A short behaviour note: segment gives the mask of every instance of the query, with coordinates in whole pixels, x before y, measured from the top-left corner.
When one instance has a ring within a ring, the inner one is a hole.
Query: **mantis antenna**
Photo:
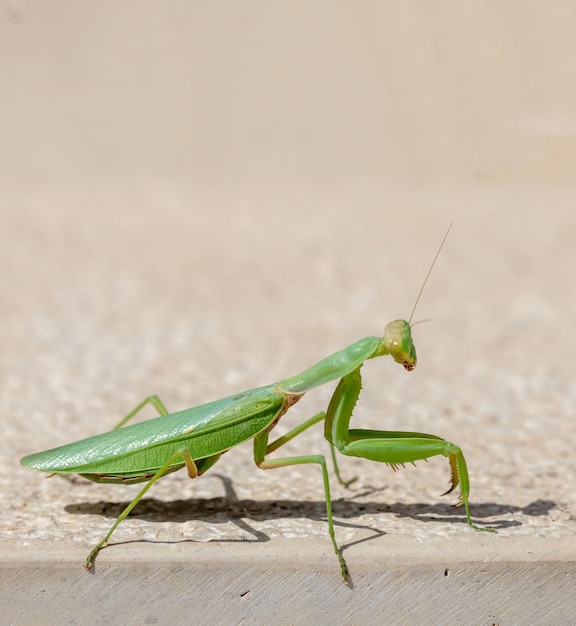
[[[407,324],[410,324],[419,301],[425,286],[438,257],[443,247],[451,228],[453,224],[451,222],[446,232],[437,252],[427,273],[419,292],[417,297],[409,319]]]

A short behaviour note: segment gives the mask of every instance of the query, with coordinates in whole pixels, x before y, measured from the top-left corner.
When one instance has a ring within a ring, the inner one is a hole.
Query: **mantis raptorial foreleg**
[[[327,413],[325,424],[325,437],[345,455],[360,457],[388,464],[395,470],[407,463],[411,463],[438,455],[446,456],[449,460],[451,469],[451,486],[447,493],[459,486],[460,492],[460,499],[457,505],[464,504],[468,524],[477,530],[495,531],[489,528],[478,527],[472,522],[468,505],[470,486],[467,465],[461,449],[456,445],[437,436],[423,433],[413,432],[349,429],[350,419],[361,389],[361,377],[360,367],[341,379],[333,395]]]

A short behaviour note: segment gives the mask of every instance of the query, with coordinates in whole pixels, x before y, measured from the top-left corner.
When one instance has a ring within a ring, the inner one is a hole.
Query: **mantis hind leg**
[[[112,430],[120,429],[148,404],[151,404],[157,411],[160,417],[168,415],[168,411],[163,403],[157,395],[152,395],[147,397],[141,402],[120,421]]]
[[[263,469],[273,469],[281,467],[304,464],[319,464],[322,470],[329,533],[335,553],[339,562],[343,579],[346,584],[350,579],[349,571],[341,551],[336,542],[335,536],[329,479],[325,457],[321,455],[316,455],[298,456],[275,459],[266,459],[265,457],[268,452],[275,449],[297,434],[297,432],[287,439],[286,436],[277,440],[268,446],[268,432],[264,432],[254,437],[254,458],[257,466]],[[318,414],[303,424],[310,426],[324,418],[324,414]],[[298,433],[306,428],[298,427]]]
[[[219,460],[221,453],[195,461],[186,447],[176,451],[156,473],[150,479],[131,502],[124,509],[103,539],[99,542],[89,554],[85,563],[85,568],[89,570],[97,554],[108,541],[121,522],[126,519],[129,514],[155,482],[168,473],[170,473],[171,469],[179,459],[183,459],[185,465],[190,478],[194,478],[204,473]]]

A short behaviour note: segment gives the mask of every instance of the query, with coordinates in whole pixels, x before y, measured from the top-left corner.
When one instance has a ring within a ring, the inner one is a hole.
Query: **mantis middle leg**
[[[323,479],[329,533],[335,553],[339,562],[344,583],[348,583],[350,579],[349,571],[340,549],[336,543],[333,518],[329,479],[325,457],[321,455],[295,456],[276,459],[265,459],[267,453],[277,448],[303,430],[322,420],[325,414],[321,413],[315,416],[283,437],[268,445],[269,432],[265,431],[254,437],[254,458],[257,466],[263,469],[271,469],[293,465],[308,464],[317,464],[321,466]]]

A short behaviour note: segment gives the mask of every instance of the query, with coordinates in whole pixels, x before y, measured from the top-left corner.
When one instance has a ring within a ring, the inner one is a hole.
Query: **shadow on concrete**
[[[230,478],[213,473],[212,478],[220,478],[225,490],[225,497],[163,501],[152,498],[143,498],[131,513],[130,517],[143,519],[147,521],[182,523],[193,520],[199,520],[211,524],[232,522],[254,536],[257,541],[267,541],[269,537],[250,527],[246,520],[258,521],[276,519],[305,518],[318,521],[326,521],[326,508],[324,500],[308,501],[280,499],[276,500],[266,500],[238,499]],[[334,524],[341,527],[368,528],[360,522],[363,515],[390,514],[398,518],[409,518],[428,523],[446,522],[467,524],[463,507],[455,507],[448,503],[388,503],[364,501],[353,501],[384,489],[373,489],[354,494],[349,498],[333,500]],[[470,508],[474,520],[481,520],[497,530],[522,525],[520,520],[501,519],[503,515],[522,514],[532,516],[545,516],[558,505],[552,501],[537,500],[523,507],[494,503],[473,503]],[[86,502],[67,505],[64,509],[71,514],[89,514],[117,518],[129,502],[100,502],[93,503]],[[381,530],[372,529],[379,534],[386,534]],[[356,520],[355,524],[344,520]]]

